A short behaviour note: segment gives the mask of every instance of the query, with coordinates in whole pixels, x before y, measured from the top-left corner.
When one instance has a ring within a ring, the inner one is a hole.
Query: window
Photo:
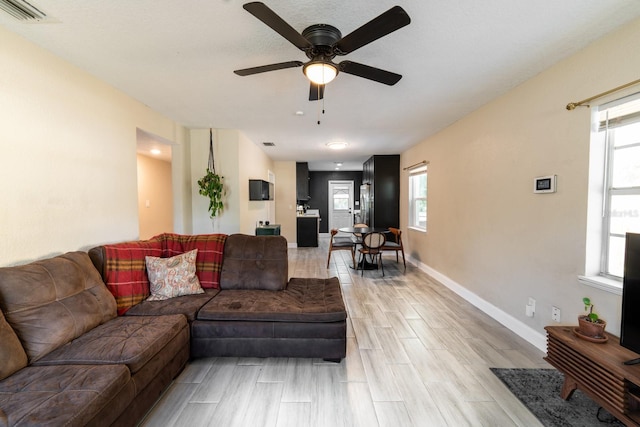
[[[427,226],[427,166],[423,166],[411,170],[409,176],[409,227],[421,230],[426,232]]]
[[[349,187],[341,188],[343,187],[335,187],[333,195],[333,210],[350,210],[350,191]]]
[[[603,141],[605,146],[602,224],[602,234],[601,275],[614,278],[622,278],[623,274],[625,240],[625,232],[640,233],[640,96],[637,95],[604,105],[599,108],[597,118],[598,140]]]

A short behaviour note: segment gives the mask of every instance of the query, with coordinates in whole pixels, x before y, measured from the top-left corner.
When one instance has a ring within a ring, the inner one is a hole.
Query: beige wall
[[[275,210],[276,223],[281,224],[281,233],[287,240],[290,245],[297,244],[296,199],[296,161],[276,161],[274,165],[276,177]]]
[[[3,65],[0,69],[0,111],[4,112],[0,133],[2,152],[0,163],[1,192],[3,199],[0,210],[0,266],[19,264],[72,250],[84,250],[96,245],[140,238],[138,207],[136,137],[138,128],[172,143],[172,164],[173,231],[180,233],[241,232],[253,234],[256,219],[275,219],[275,202],[251,202],[259,204],[250,206],[248,199],[248,176],[267,179],[269,170],[274,171],[273,163],[261,149],[235,130],[215,130],[216,167],[225,177],[227,192],[225,211],[214,227],[208,216],[206,199],[198,194],[196,181],[205,173],[208,157],[209,130],[188,130],[92,76],[0,27],[0,56]]]
[[[184,128],[101,81],[14,34],[0,27],[0,110],[3,116],[0,128],[0,193],[2,197],[0,212],[0,265],[13,265],[69,251],[85,249],[98,244],[137,238],[139,234],[136,177],[136,129],[140,128],[181,145],[184,141]]]
[[[238,188],[238,168],[239,156],[237,131],[229,130],[213,130],[214,150],[214,160],[216,172],[223,177],[226,194],[224,200],[224,210],[212,222],[208,210],[208,199],[198,193],[197,181],[204,176],[207,168],[209,152],[209,129],[192,129],[190,133],[190,165],[191,197],[193,234],[210,233],[238,233],[240,225],[240,210]]]
[[[264,151],[259,148],[243,134],[239,132],[239,148],[241,154],[239,160],[239,187],[241,220],[240,225],[240,232],[246,234],[255,234],[255,226],[258,221],[266,221],[275,222],[275,218],[271,217],[275,201],[249,201],[249,179],[256,179],[269,180],[268,172],[274,170],[273,161],[268,157]]]
[[[173,232],[173,200],[171,163],[142,155],[137,155],[138,212],[139,226],[139,235],[141,239],[147,239],[164,232]]]
[[[209,129],[195,129],[190,131],[190,141],[192,196],[193,233],[235,233],[254,234],[256,222],[260,220],[268,220],[274,222],[276,218],[270,218],[270,210],[275,201],[249,201],[248,183],[249,179],[268,179],[268,171],[274,171],[273,161],[256,145],[237,130],[214,129],[214,155],[216,172],[223,176],[226,193],[223,212],[212,222],[208,214],[208,200],[203,196],[199,195],[197,182],[205,173],[208,161],[209,143]]]
[[[572,324],[583,309],[582,296],[590,296],[603,317],[608,318],[611,332],[617,332],[619,324],[620,297],[579,283],[576,277],[585,272],[585,253],[590,135],[590,110],[583,107],[569,113],[565,108],[567,102],[580,100],[636,79],[640,64],[640,21],[597,42],[578,54],[560,63],[452,125],[438,134],[402,153],[402,167],[423,159],[430,162],[428,181],[428,230],[426,234],[407,229],[407,176],[403,175],[401,191],[401,216],[405,233],[404,242],[414,260],[471,299],[502,317],[543,340],[543,327],[551,322],[551,306],[561,308],[563,322]],[[554,194],[536,194],[532,193],[534,176],[558,175],[558,191]],[[525,317],[525,306],[529,297],[537,299],[535,318]]]

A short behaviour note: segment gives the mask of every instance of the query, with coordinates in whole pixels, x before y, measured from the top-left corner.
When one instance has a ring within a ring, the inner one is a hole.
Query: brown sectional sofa
[[[21,266],[0,268],[0,425],[68,425],[136,425],[191,357],[230,356],[265,357],[314,357],[337,361],[346,356],[346,312],[337,278],[321,279],[288,278],[287,241],[279,236],[211,235],[194,237],[169,234],[142,242],[124,242],[114,246],[126,254],[124,262],[117,263],[108,256],[114,253],[108,245],[94,248],[87,253],[75,252]],[[137,294],[144,286],[144,265],[139,258],[147,252],[168,257],[195,244],[200,247],[197,273],[205,290],[200,294],[180,296],[162,301],[146,301]],[[115,263],[126,271],[121,280],[136,276],[142,281],[141,288],[132,289],[133,295],[124,295],[108,271]],[[224,246],[221,265],[215,258],[214,240]],[[113,286],[120,290],[116,299],[113,293]]]

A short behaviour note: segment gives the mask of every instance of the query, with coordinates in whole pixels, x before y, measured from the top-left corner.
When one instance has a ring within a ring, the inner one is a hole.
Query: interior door
[[[354,190],[354,181],[329,181],[328,202],[329,221],[328,226],[329,230],[334,228],[338,229],[344,227],[349,227],[353,226],[353,212]]]

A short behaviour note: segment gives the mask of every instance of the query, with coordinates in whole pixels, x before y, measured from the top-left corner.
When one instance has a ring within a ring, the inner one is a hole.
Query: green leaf
[[[224,206],[222,198],[226,193],[224,188],[223,177],[213,172],[208,168],[204,177],[197,181],[199,188],[199,194],[209,198],[209,205],[208,210],[210,213],[210,217],[213,218],[223,210]]]

